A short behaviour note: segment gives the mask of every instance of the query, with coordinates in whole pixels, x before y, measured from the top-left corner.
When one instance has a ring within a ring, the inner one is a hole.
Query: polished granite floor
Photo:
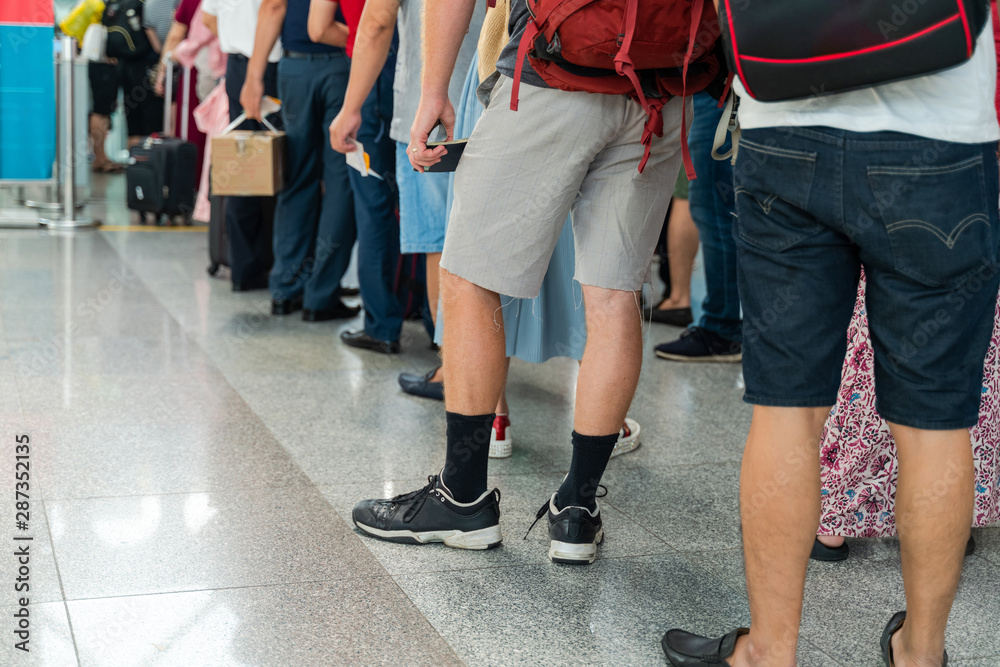
[[[2,665],[476,665],[664,665],[658,641],[664,630],[675,625],[717,634],[748,620],[737,517],[738,464],[750,410],[742,403],[738,366],[671,365],[648,356],[631,414],[642,424],[644,446],[610,464],[604,506],[608,537],[594,566],[572,569],[547,563],[544,528],[521,540],[537,508],[557,484],[568,464],[575,363],[560,359],[538,367],[514,362],[509,394],[517,442],[513,458],[492,463],[490,472],[503,492],[505,545],[488,553],[461,552],[434,545],[415,548],[366,539],[351,527],[348,514],[356,499],[412,490],[441,464],[444,447],[443,406],[400,394],[395,379],[400,370],[426,370],[436,359],[421,328],[407,325],[403,356],[386,358],[342,347],[336,336],[343,325],[269,317],[266,293],[232,294],[226,282],[205,275],[207,238],[204,230],[129,230],[127,213],[115,202],[94,209],[111,227],[91,232],[0,231],[0,434],[5,498],[13,498],[14,437],[24,432],[32,438],[30,530],[14,530],[12,500],[0,533],[4,550],[11,553],[14,534],[31,536],[30,655],[13,649],[15,561],[10,555],[0,559]],[[878,666],[877,638],[884,621],[903,604],[896,541],[858,540],[845,564],[811,564],[800,641],[800,666]],[[978,531],[979,551],[967,562],[947,641],[953,666],[1000,666],[1000,529]],[[647,335],[647,348],[680,332],[657,324]]]

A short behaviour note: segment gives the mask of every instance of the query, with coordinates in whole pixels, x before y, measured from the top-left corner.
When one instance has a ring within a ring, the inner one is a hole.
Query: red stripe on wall
[[[1,0],[0,5],[0,23],[11,24],[44,25],[50,26],[54,24],[54,4],[52,0]]]

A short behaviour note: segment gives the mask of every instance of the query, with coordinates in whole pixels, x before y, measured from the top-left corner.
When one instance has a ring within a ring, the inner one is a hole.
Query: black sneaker
[[[742,358],[742,347],[740,342],[727,340],[704,328],[695,326],[688,328],[677,340],[656,346],[654,351],[657,357],[670,360],[689,362],[740,362]]]
[[[356,505],[352,514],[354,524],[366,533],[389,541],[412,544],[439,542],[454,548],[484,550],[498,546],[502,540],[499,519],[500,492],[497,488],[487,492],[474,502],[466,504],[455,501],[437,474],[428,478],[429,484],[419,490],[389,499],[363,500]]]
[[[546,504],[542,506],[536,515],[536,519],[529,530],[547,513],[548,515],[550,540],[549,558],[553,563],[570,564],[592,564],[596,558],[597,546],[603,541],[604,533],[599,507],[592,512],[585,507],[568,506],[559,511],[555,503],[557,494],[554,493]]]

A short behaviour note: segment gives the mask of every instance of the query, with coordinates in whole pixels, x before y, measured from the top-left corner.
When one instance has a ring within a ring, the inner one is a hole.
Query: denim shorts
[[[957,144],[891,132],[859,133],[819,127],[754,129],[744,131],[735,172],[739,290],[744,312],[743,359],[747,401],[761,406],[828,407],[836,402],[861,264],[867,275],[866,308],[874,353],[874,373],[878,411],[887,421],[916,428],[942,430],[969,427],[977,423],[984,359],[989,345],[1000,278],[998,266],[1000,178],[996,144]]]
[[[449,174],[445,173],[419,173],[414,171],[410,163],[406,152],[407,144],[396,142],[396,181],[399,193],[400,233],[401,252],[405,254],[416,253],[439,253],[443,250],[447,220],[446,216]]]

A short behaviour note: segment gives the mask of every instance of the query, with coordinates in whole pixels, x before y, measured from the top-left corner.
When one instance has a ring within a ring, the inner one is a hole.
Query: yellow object
[[[92,24],[101,22],[106,3],[101,0],[82,0],[59,24],[60,29],[65,35],[75,38],[80,44],[88,27]]]
[[[487,9],[477,46],[479,60],[478,65],[479,81],[484,81],[496,71],[496,64],[502,50],[509,40],[508,29],[508,24],[510,16],[510,0],[497,0],[495,7]]]

